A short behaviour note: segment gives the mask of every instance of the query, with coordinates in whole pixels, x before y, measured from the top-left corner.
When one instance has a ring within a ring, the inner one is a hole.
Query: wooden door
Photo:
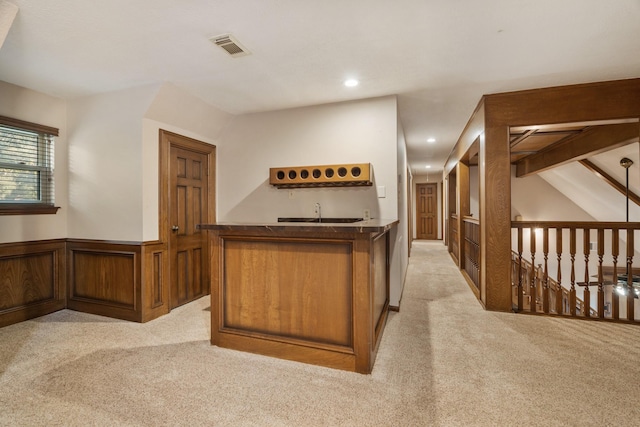
[[[171,230],[169,236],[169,248],[171,279],[171,292],[170,305],[171,309],[194,300],[209,293],[208,260],[208,245],[206,233],[195,228],[198,224],[207,223],[209,206],[208,199],[209,192],[208,183],[208,155],[182,146],[176,146],[172,144],[170,149],[169,212],[169,225]]]
[[[437,223],[437,184],[416,184],[416,214],[417,222],[416,229],[417,239],[437,239],[438,224]]]

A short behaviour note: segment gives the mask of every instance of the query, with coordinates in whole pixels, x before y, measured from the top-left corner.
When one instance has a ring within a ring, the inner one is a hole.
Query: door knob
[[[175,225],[171,227],[172,231],[177,231],[179,230],[179,226]]]

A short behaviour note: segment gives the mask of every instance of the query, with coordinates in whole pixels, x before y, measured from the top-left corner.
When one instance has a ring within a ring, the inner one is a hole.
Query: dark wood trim
[[[574,222],[566,221],[511,221],[511,227],[516,228],[538,228],[542,229],[546,228],[591,229],[618,229],[622,228],[627,229],[640,230],[640,222],[616,222],[578,221]]]
[[[55,312],[66,307],[65,266],[65,239],[53,240],[0,244],[0,327],[5,326]]]
[[[485,125],[485,96],[480,100],[473,113],[466,125],[461,135],[449,156],[445,164],[443,175],[449,175],[454,169],[455,171],[456,164],[465,158],[469,159],[469,152],[476,141],[484,131]],[[477,149],[473,148],[474,152]]]
[[[523,177],[591,156],[637,141],[640,136],[640,123],[624,123],[593,127],[572,136],[542,151],[519,160],[516,164],[516,177]]]
[[[0,125],[4,125],[10,127],[29,130],[55,136],[59,136],[59,129],[57,128],[51,127],[17,119],[4,116],[0,116]]]
[[[398,312],[400,312],[400,307],[398,306],[394,306],[390,305],[389,307],[389,311]]]
[[[612,187],[620,193],[626,197],[627,193],[626,187],[620,183],[613,177],[607,173],[592,162],[586,159],[584,159],[579,161],[580,163]],[[629,190],[628,194],[631,201],[640,206],[640,197],[636,194],[633,191]]]
[[[50,214],[56,214],[60,207],[53,206],[49,205],[35,204],[15,204],[0,204],[0,215],[27,215]]]

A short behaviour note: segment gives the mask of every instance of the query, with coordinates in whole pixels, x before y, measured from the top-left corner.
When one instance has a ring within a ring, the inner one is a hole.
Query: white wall
[[[397,191],[397,207],[398,217],[400,221],[398,225],[390,234],[390,306],[399,307],[404,285],[404,281],[409,261],[408,250],[409,239],[408,212],[407,186],[410,178],[407,172],[408,163],[405,137],[401,122],[398,119],[397,128],[397,171],[398,175],[396,193]]]
[[[222,132],[217,150],[218,164],[218,220],[237,222],[271,222],[286,216],[312,216],[314,202],[321,203],[323,217],[361,217],[364,209],[370,209],[373,218],[397,219],[397,102],[394,96],[380,98],[237,116]],[[269,167],[278,167],[337,164],[343,163],[372,163],[375,186],[338,188],[277,189],[269,185]],[[377,186],[384,187],[385,197],[378,198]]]
[[[70,205],[68,237],[105,240],[142,241],[142,117],[155,97],[159,87],[154,85],[74,99],[68,103],[69,132],[69,201]]]
[[[67,234],[68,198],[67,183],[68,176],[67,131],[67,109],[64,100],[0,81],[0,115],[53,127],[59,128],[59,136],[55,138],[55,169],[54,173],[55,191],[55,205],[60,207],[56,214],[38,215],[6,215],[0,216],[0,243],[65,238]]]
[[[69,178],[70,197],[69,238],[79,238],[129,241],[148,241],[158,239],[158,163],[159,129],[168,130],[209,143],[214,144],[221,129],[232,116],[206,104],[202,101],[170,84],[147,86],[76,99],[69,102]]]
[[[534,220],[543,221],[594,221],[595,219],[579,206],[538,175],[516,178],[515,173],[515,166],[512,166],[511,173],[511,217],[513,221],[516,215],[521,215],[523,221],[530,221]]]

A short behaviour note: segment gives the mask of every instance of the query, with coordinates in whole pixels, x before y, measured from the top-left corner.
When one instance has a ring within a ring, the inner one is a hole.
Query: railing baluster
[[[586,228],[583,231],[583,251],[585,263],[584,283],[583,304],[583,315],[588,318],[591,315],[590,310],[590,290],[589,286],[590,282],[589,269],[590,245],[590,229]]]
[[[523,242],[523,230],[520,226],[517,230],[518,230],[518,275],[517,298],[518,310],[519,312],[523,310],[523,296],[522,273],[522,264]]]
[[[543,312],[547,314],[549,313],[549,284],[548,263],[549,241],[549,230],[546,226],[543,230],[543,252],[544,262],[543,285],[543,290],[542,294],[543,304]]]
[[[576,228],[570,228],[570,250],[571,272],[571,276],[570,278],[571,282],[569,300],[570,308],[569,306],[570,315],[576,317],[576,301],[575,278],[575,266],[576,244]]]
[[[532,226],[530,229],[530,242],[531,260],[532,272],[530,286],[530,311],[535,314],[537,310],[536,303],[536,282],[537,276],[535,266],[536,240],[535,230]]]
[[[600,222],[587,222],[515,221],[512,228],[517,234],[517,252],[514,244],[511,260],[513,280],[509,283],[515,293],[513,297],[513,311],[527,311],[533,314],[549,314],[636,323],[640,325],[640,314],[636,315],[636,300],[640,283],[640,268],[634,268],[636,230],[640,230],[640,223]],[[582,240],[582,260],[578,259],[578,239]],[[556,260],[552,259],[553,244],[554,232]],[[529,238],[529,248],[525,249],[525,238]],[[577,293],[584,285],[584,292]],[[539,243],[541,255],[537,253]],[[523,254],[526,249],[531,254]],[[627,247],[620,248],[621,243]]]
[[[598,262],[598,317],[602,319],[604,316],[604,291],[603,284],[604,286],[603,269],[604,243],[605,238],[604,233],[605,229],[597,229],[597,240]]]
[[[558,286],[556,290],[556,314],[563,314],[563,295],[561,281],[562,274],[561,273],[561,268],[562,250],[563,252],[562,243],[562,228],[556,228],[556,243],[557,261],[558,265],[557,270],[557,280]]]
[[[633,266],[634,243],[634,229],[627,229],[627,293],[626,297],[627,303],[627,320],[632,321],[634,320],[634,305],[635,297],[634,299],[633,278],[633,271],[632,264]]]
[[[613,267],[613,271],[612,282],[613,286],[612,293],[612,318],[616,320],[619,319],[619,296],[616,289],[618,284],[618,267],[619,245],[619,229],[612,229],[612,245]]]

